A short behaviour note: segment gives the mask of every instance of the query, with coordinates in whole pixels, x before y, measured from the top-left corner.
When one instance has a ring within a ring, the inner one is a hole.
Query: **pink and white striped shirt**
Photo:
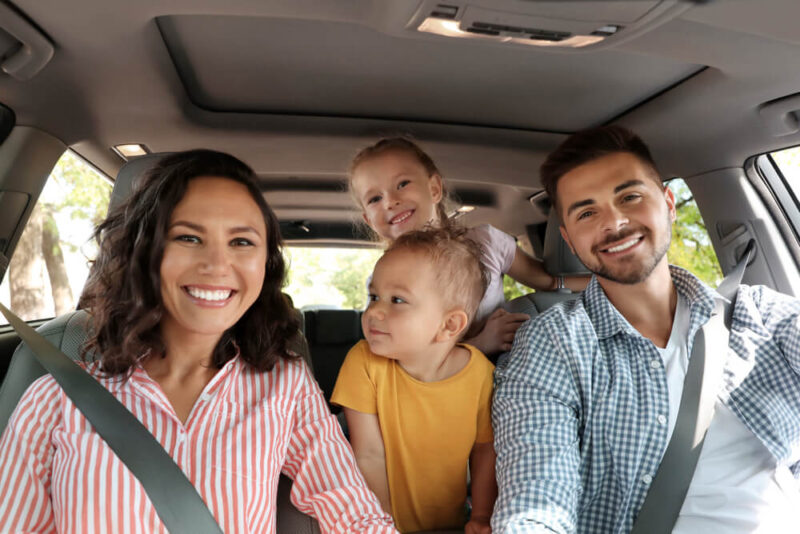
[[[100,380],[150,431],[191,480],[225,533],[274,532],[277,486],[281,471],[294,480],[291,500],[299,510],[317,518],[324,533],[395,533],[390,517],[382,511],[377,500],[365,484],[337,422],[330,413],[319,388],[302,360],[280,360],[270,373],[256,372],[237,357],[226,364],[205,387],[185,423],[181,423],[159,385],[139,366],[129,380],[107,379]],[[53,532],[132,533],[167,532],[140,483],[95,432],[49,374],[35,381],[23,396],[0,441],[0,532]]]

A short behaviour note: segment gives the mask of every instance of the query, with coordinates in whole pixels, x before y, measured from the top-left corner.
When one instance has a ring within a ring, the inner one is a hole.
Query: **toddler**
[[[490,534],[489,521],[496,496],[491,408],[493,364],[474,346],[459,343],[477,309],[488,283],[479,245],[467,237],[464,230],[447,226],[400,234],[377,263],[369,285],[369,304],[361,319],[365,338],[350,350],[340,371],[331,401],[343,407],[359,469],[387,512],[391,513],[400,532],[454,528],[464,526],[468,465],[471,473],[472,514],[464,529],[469,534]]]

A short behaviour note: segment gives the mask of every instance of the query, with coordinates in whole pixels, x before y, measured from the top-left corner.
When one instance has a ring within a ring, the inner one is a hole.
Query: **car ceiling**
[[[248,162],[264,180],[266,195],[283,221],[347,222],[353,218],[352,203],[342,189],[349,160],[359,148],[383,135],[412,134],[433,155],[454,190],[480,208],[464,218],[469,222],[490,222],[516,235],[545,216],[526,199],[539,190],[537,170],[546,154],[570,133],[582,128],[614,122],[633,128],[649,142],[664,176],[693,176],[716,168],[739,166],[753,153],[800,143],[798,134],[774,137],[759,113],[761,104],[800,92],[800,3],[792,0],[721,0],[699,3],[673,2],[675,14],[631,37],[597,49],[559,51],[480,40],[456,39],[417,32],[411,23],[429,3],[417,1],[341,0],[240,1],[140,0],[136,2],[21,0],[13,5],[54,44],[54,56],[36,76],[24,81],[0,75],[0,101],[15,111],[18,125],[35,126],[57,137],[112,177],[123,161],[110,148],[121,143],[143,143],[154,152],[206,147],[230,152]],[[540,2],[536,0],[453,0],[444,4],[490,8],[528,16],[629,24],[658,8],[659,1]]]

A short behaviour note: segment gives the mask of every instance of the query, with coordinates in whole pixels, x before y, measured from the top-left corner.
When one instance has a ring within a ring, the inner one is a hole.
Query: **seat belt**
[[[742,258],[727,277],[720,284],[716,292],[723,298],[715,298],[715,308],[710,319],[696,333],[682,392],[681,402],[672,436],[630,534],[670,534],[675,525],[691,482],[707,431],[713,417],[718,391],[722,382],[725,359],[727,352],[731,319],[737,292],[747,265],[754,251],[755,241],[750,240]]]
[[[171,534],[221,534],[222,530],[197,491],[181,469],[141,422],[103,386],[71,359],[4,306],[0,303],[0,310],[23,341],[28,344],[43,367],[50,373],[73,403],[87,419],[95,430],[143,486],[160,519]]]

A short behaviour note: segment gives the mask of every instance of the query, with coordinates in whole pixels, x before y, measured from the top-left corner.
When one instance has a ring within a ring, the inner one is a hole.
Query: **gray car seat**
[[[4,431],[9,419],[20,399],[31,383],[46,373],[26,343],[21,343],[14,352],[8,371],[0,388],[0,435]],[[36,330],[65,354],[75,360],[80,358],[82,346],[87,338],[88,324],[90,317],[84,310],[78,310],[50,320]],[[277,533],[282,534],[319,534],[319,528],[316,521],[298,511],[290,502],[291,480],[281,474],[279,482],[276,515]],[[136,181],[165,154],[150,154],[129,161],[120,169],[111,194],[110,207],[116,206],[130,194]],[[305,340],[301,335],[290,347],[312,365]]]
[[[592,274],[572,252],[562,237],[559,230],[560,222],[556,214],[555,209],[551,209],[546,226],[543,248],[543,262],[545,271],[552,276],[588,276]],[[549,291],[536,291],[507,302],[504,307],[508,311],[516,313],[527,313],[533,318],[558,302],[573,300],[580,296],[582,292],[574,292],[566,288]]]

